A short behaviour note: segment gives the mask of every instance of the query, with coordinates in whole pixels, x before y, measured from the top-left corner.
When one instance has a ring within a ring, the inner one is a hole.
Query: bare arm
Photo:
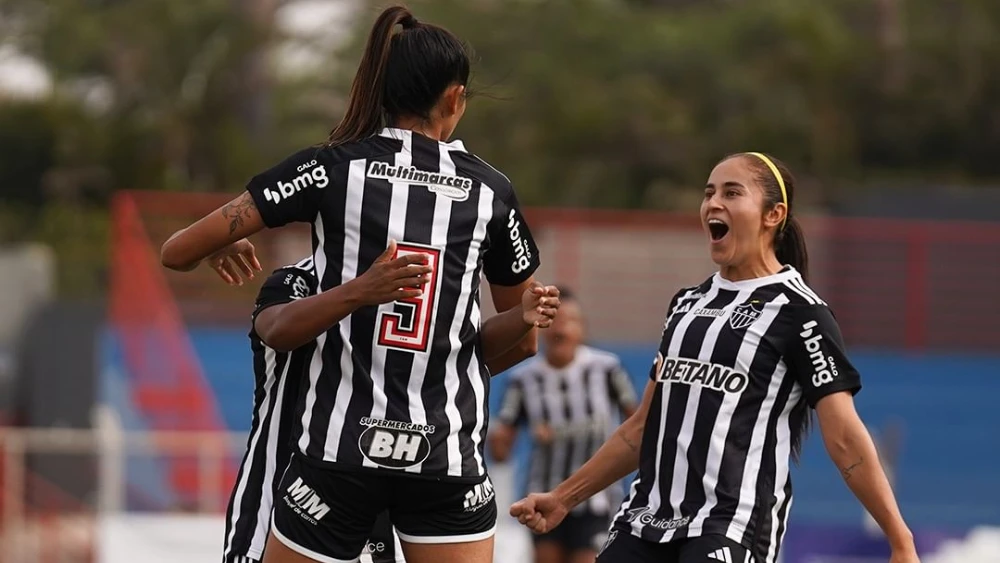
[[[906,552],[914,549],[912,534],[903,520],[887,478],[879,461],[872,438],[855,410],[853,398],[848,392],[838,392],[825,397],[818,402],[816,407],[824,443],[829,455],[840,471],[847,485],[883,530],[894,551],[899,550]]]
[[[598,450],[596,454],[566,480],[557,486],[551,493],[569,510],[620,480],[638,468],[640,455],[640,446],[646,420],[656,383],[649,381],[638,409],[618,428],[610,439]]]
[[[201,261],[259,231],[266,227],[249,192],[244,193],[193,224],[175,233],[161,247],[161,262],[165,267],[179,271],[190,271],[197,267]],[[248,259],[258,271],[261,267],[253,256],[251,244]]]
[[[534,284],[534,277],[515,286],[490,285],[494,305],[498,313],[484,323],[481,334],[484,358],[491,374],[497,374],[537,354],[537,329],[524,322],[521,304],[524,292]]]
[[[511,425],[503,423],[496,423],[495,428],[491,430],[488,440],[488,444],[491,456],[498,462],[505,462],[509,457],[516,438],[516,428]]]
[[[278,351],[291,351],[310,342],[349,315],[362,305],[360,295],[353,281],[319,294],[282,304],[274,305],[260,311],[254,321],[254,328],[257,334],[266,345]]]
[[[275,350],[290,351],[313,340],[359,308],[419,296],[431,270],[425,254],[408,254],[395,259],[397,244],[391,240],[388,248],[378,257],[367,271],[357,278],[318,294],[266,308],[258,313],[254,322],[254,328],[261,340]]]

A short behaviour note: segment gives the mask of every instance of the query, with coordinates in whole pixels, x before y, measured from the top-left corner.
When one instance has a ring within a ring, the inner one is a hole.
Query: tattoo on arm
[[[845,481],[849,481],[855,469],[859,467],[863,462],[863,458],[858,458],[860,459],[849,466],[841,470],[843,476]]]
[[[243,226],[245,219],[249,218],[252,212],[257,210],[253,198],[246,191],[241,197],[225,205],[221,210],[222,216],[230,221],[230,227],[229,232],[231,236],[238,228]]]
[[[622,432],[618,432],[616,433],[619,437],[633,452],[638,451],[638,445],[631,440]]]

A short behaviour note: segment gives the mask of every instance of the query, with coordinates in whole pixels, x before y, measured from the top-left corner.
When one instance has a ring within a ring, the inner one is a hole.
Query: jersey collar
[[[386,127],[379,134],[379,136],[391,138],[399,140],[404,140],[408,137],[414,133],[410,130],[396,128]],[[450,142],[443,142],[439,141],[440,145],[450,150],[454,150],[463,152],[467,152],[463,142],[457,139]]]
[[[712,284],[720,288],[738,291],[743,290],[752,290],[760,287],[777,283],[782,283],[799,277],[798,271],[791,266],[786,265],[777,273],[767,276],[752,279],[736,281],[731,281],[721,277],[720,273],[717,272],[713,275]]]

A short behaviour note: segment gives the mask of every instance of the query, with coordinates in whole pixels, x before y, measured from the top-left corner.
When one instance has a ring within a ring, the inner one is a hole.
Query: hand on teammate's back
[[[359,289],[359,299],[363,305],[376,305],[404,299],[422,296],[422,288],[430,279],[431,267],[428,263],[428,255],[419,253],[407,254],[396,258],[397,244],[395,240],[391,240],[386,250],[377,258],[369,269],[355,280]]]
[[[230,285],[243,285],[243,276],[248,280],[253,279],[255,271],[261,271],[262,267],[255,255],[254,245],[244,238],[227,246],[208,257],[207,262],[212,269],[218,274],[221,279]]]
[[[509,512],[511,516],[517,518],[519,522],[537,534],[547,533],[560,524],[569,512],[567,506],[552,492],[532,493],[525,498],[514,503],[511,507]]]
[[[551,325],[560,305],[559,290],[556,286],[544,286],[536,282],[525,291],[522,297],[522,307],[525,323],[539,328],[547,328]]]

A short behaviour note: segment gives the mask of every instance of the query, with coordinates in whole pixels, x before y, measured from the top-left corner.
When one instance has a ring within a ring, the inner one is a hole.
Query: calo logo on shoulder
[[[763,312],[764,302],[760,300],[754,299],[736,306],[730,316],[729,321],[730,326],[735,330],[739,330],[747,328],[760,318]]]
[[[368,428],[361,433],[358,444],[363,455],[371,462],[381,467],[393,469],[403,469],[417,465],[426,460],[430,452],[430,442],[424,434],[416,431],[382,427],[373,425]]]

